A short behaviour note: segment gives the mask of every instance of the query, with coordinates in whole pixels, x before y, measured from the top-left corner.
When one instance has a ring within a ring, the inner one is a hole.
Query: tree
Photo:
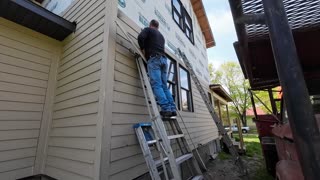
[[[242,71],[239,64],[235,62],[231,61],[222,64],[219,68],[220,69],[215,69],[211,63],[209,66],[210,79],[212,83],[220,84],[228,89],[230,95],[233,100],[233,104],[234,105],[230,106],[230,110],[236,113],[239,119],[240,117],[241,120],[243,125],[245,126],[247,125],[246,112],[246,111],[249,107],[251,105],[249,91],[248,92],[249,85],[248,81],[244,78]]]

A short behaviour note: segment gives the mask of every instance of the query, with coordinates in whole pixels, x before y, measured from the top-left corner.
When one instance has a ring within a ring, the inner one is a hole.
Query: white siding
[[[79,0],[64,14],[64,18],[70,21],[77,21],[77,27],[76,32],[65,39],[61,59],[59,63],[53,110],[53,118],[48,143],[45,174],[60,180],[86,180],[98,178],[95,169],[96,163],[100,163],[96,160],[96,155],[99,151],[96,142],[98,127],[97,127],[99,103],[100,77],[102,53],[103,31],[104,33],[105,0],[92,1],[88,0]]]
[[[132,125],[136,123],[149,121],[149,117],[144,98],[135,61],[128,49],[130,46],[129,42],[125,40],[124,36],[121,30],[117,28],[115,68],[113,102],[112,129],[111,147],[110,178],[112,180],[134,178],[139,176],[147,172],[147,168],[134,132]],[[199,144],[205,144],[219,137],[218,135],[216,127],[199,94],[193,82],[192,84],[193,98],[195,112],[191,113],[181,112],[183,114],[185,123],[196,146]],[[124,15],[120,13],[120,20],[122,25],[126,27],[135,38],[137,35],[136,26]],[[180,126],[185,130],[185,128],[181,122]],[[208,85],[204,84],[205,89],[208,89]]]
[[[0,174],[1,180],[12,180],[33,175],[34,171],[35,162],[37,147],[39,139],[40,127],[42,121],[49,121],[43,114],[44,106],[46,102],[47,89],[49,82],[49,75],[50,69],[55,59],[58,47],[56,42],[52,44],[52,40],[21,26],[0,18]]]

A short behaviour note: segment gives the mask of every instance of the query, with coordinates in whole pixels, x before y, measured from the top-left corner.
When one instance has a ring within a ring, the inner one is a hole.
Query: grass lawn
[[[252,161],[259,161],[259,167],[256,167],[256,169],[252,177],[252,179],[257,180],[273,180],[274,178],[270,175],[268,173],[265,166],[265,162],[263,156],[261,147],[259,139],[257,134],[243,134],[244,140],[246,147],[246,154],[247,155],[243,156],[245,160],[249,162]],[[234,133],[234,137],[236,140],[240,138],[239,137],[237,133]]]

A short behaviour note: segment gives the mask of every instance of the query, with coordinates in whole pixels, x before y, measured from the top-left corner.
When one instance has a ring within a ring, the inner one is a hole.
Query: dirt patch
[[[241,175],[238,170],[238,168],[234,163],[234,162],[229,155],[224,155],[223,154],[222,159],[220,155],[217,159],[211,161],[208,166],[207,165],[208,170],[204,175],[205,179],[210,180],[241,180],[243,179]],[[260,171],[261,168],[264,168],[264,165],[260,158],[256,157],[242,157],[243,160],[248,170],[250,180],[254,180],[258,178],[256,178],[256,173]]]

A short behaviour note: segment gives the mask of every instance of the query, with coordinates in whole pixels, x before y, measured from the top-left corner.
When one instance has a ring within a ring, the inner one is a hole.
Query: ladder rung
[[[191,180],[204,180],[204,177],[202,175],[198,175],[194,177],[193,176]]]
[[[162,120],[165,121],[177,120],[177,117],[175,116],[171,116],[173,117],[167,118],[162,117]]]
[[[187,154],[185,154],[177,158],[176,161],[177,165],[179,165],[193,157],[193,154],[191,153]],[[160,158],[159,160],[156,160],[155,163],[157,167],[161,165],[162,162]],[[165,163],[167,160],[168,162],[168,157],[164,158]]]
[[[184,137],[184,134],[176,134],[178,135],[174,135],[168,136],[169,141],[170,140]],[[148,145],[150,145],[156,143],[156,140],[150,140],[152,141],[147,141]]]

